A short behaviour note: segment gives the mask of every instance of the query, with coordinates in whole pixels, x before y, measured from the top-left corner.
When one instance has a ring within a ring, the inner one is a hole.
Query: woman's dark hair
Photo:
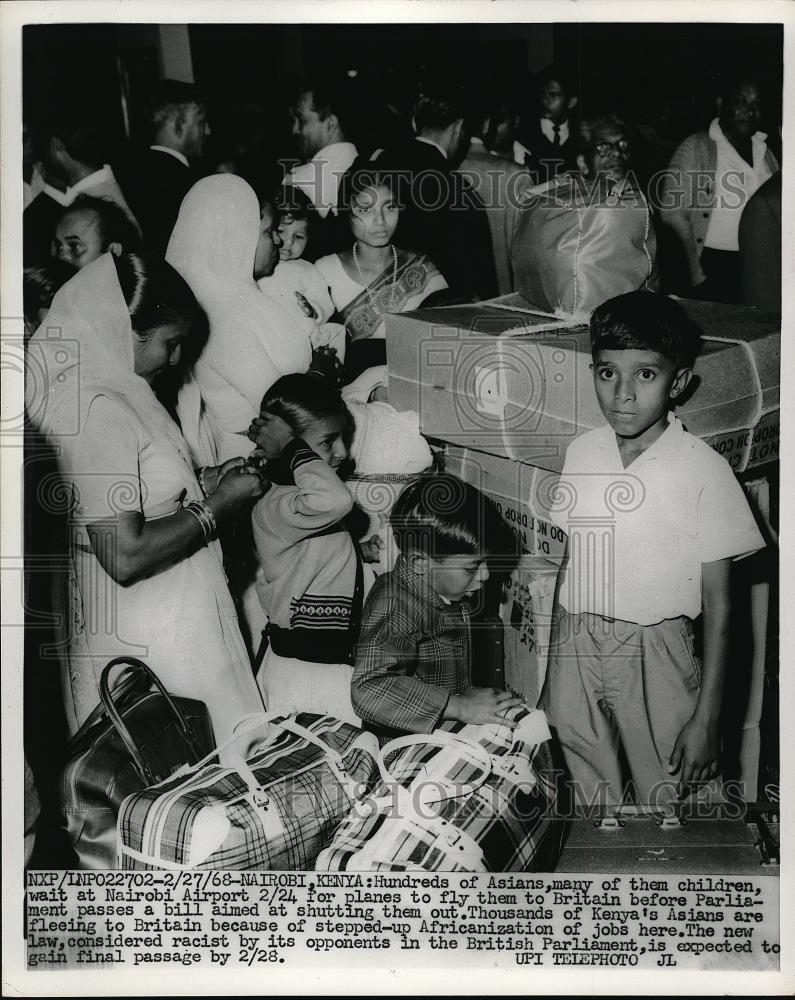
[[[698,328],[674,300],[663,294],[650,291],[638,290],[614,297],[601,304],[591,315],[590,326],[592,355],[601,350],[646,350],[653,351],[671,360],[678,369],[692,366],[701,349],[701,335]]]
[[[116,269],[121,290],[129,310],[133,330],[140,335],[168,324],[178,322],[199,323],[204,315],[190,287],[178,272],[161,258],[149,253],[125,253],[112,258]]]
[[[141,248],[141,238],[129,218],[120,206],[110,200],[81,194],[60,215],[56,225],[69,214],[79,210],[93,212],[99,221],[103,250],[107,250],[111,243],[119,243],[123,251],[129,253],[138,252]]]
[[[416,552],[435,558],[453,555],[478,555],[493,554],[503,549],[506,537],[504,526],[492,502],[473,486],[448,473],[440,473],[429,476],[421,476],[407,485],[395,503],[389,520],[398,547],[402,553]]]
[[[399,186],[400,174],[393,170],[383,169],[379,170],[377,162],[371,163],[359,157],[341,179],[339,204],[349,209],[355,197],[369,188],[384,186],[390,190],[395,198],[399,198]]]
[[[350,414],[339,390],[321,375],[312,373],[298,373],[280,377],[266,392],[261,403],[261,412],[277,415],[286,421],[298,435],[315,420],[341,416],[350,421]]]

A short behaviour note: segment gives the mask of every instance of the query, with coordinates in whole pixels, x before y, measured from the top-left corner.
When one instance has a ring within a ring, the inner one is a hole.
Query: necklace
[[[357,271],[360,281],[366,292],[367,297],[374,311],[379,312],[383,314],[384,310],[379,310],[370,292],[369,286],[365,280],[360,267],[357,253],[358,241],[355,241],[352,248],[353,261]],[[391,245],[393,261],[391,292],[389,306],[390,311],[394,308],[397,279],[398,257],[395,246]]]

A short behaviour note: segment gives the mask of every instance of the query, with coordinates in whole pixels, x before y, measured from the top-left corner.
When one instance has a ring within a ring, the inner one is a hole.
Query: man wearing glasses
[[[554,177],[552,181],[535,189],[522,214],[511,252],[516,288],[533,304],[555,312],[584,316],[610,297],[643,288],[657,289],[656,243],[650,211],[632,170],[631,128],[614,114],[582,121],[579,132],[578,170]]]

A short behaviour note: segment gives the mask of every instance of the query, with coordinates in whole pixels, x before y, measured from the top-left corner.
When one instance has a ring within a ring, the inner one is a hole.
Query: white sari
[[[259,237],[260,218],[257,197],[248,183],[233,174],[207,176],[195,184],[184,198],[165,258],[182,274],[209,318],[209,339],[195,367],[195,375],[214,430],[220,462],[249,453],[253,446],[245,435],[251,421],[259,412],[262,396],[280,376],[307,371],[311,362],[312,320],[289,311],[261,294],[253,278],[254,260]]]
[[[64,581],[62,617],[63,639],[56,653],[61,662],[65,705],[71,732],[76,731],[99,701],[98,682],[103,668],[112,657],[130,655],[144,659],[172,694],[206,702],[218,743],[228,737],[241,717],[263,706],[251,670],[216,541],[128,586],[120,586],[105,572],[94,554],[86,525],[100,521],[110,525],[119,512],[139,512],[146,520],[169,516],[180,509],[183,498],[201,499],[186,441],[157,399],[148,383],[134,373],[133,331],[111,256],[106,254],[80,271],[56,294],[45,325],[36,332],[29,343],[26,396],[29,417],[58,451],[61,481],[37,502],[71,502],[69,554]]]

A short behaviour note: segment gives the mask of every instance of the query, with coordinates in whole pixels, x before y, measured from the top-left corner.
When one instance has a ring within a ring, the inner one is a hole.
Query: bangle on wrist
[[[196,518],[202,530],[204,543],[207,543],[217,536],[217,524],[215,516],[204,501],[192,500],[183,505],[183,509],[187,511]]]
[[[206,485],[205,478],[205,474],[207,470],[207,466],[197,469],[196,475],[198,482],[204,497],[207,497],[209,492]]]

